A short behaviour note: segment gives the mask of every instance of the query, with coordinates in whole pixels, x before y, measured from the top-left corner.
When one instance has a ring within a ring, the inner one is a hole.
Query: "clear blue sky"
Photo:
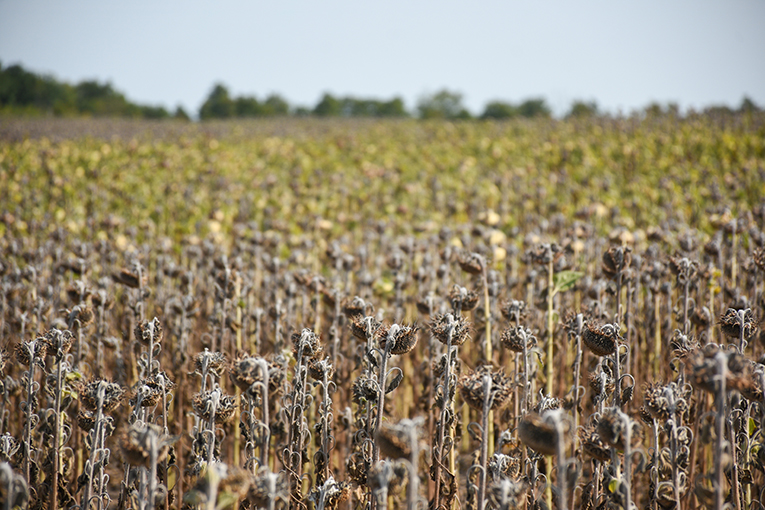
[[[595,100],[604,110],[629,112],[652,101],[679,103],[682,109],[718,104],[738,105],[745,94],[765,107],[765,0],[643,0],[639,1],[601,0],[466,1],[430,0],[269,0],[0,0],[0,59],[4,66],[14,63],[72,82],[88,79],[108,81],[134,101],[174,107],[179,104],[195,114],[216,81],[226,84],[233,93],[259,96],[277,92],[294,104],[313,106],[324,92],[386,99],[399,94],[412,109],[420,96],[445,88],[462,93],[468,109],[479,114],[487,101],[497,99],[515,102],[534,96],[544,96],[557,114],[565,112],[574,99]]]

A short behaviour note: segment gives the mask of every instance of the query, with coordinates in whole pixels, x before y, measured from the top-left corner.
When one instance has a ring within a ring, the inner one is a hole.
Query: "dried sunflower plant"
[[[745,111],[497,123],[344,123],[265,119],[252,126],[205,124],[170,133],[163,124],[153,125],[154,140],[146,141],[131,130],[113,138],[102,125],[88,138],[27,136],[22,142],[0,139],[0,253],[0,507],[4,510],[258,510],[540,510],[544,509],[759,510],[765,497],[765,207],[763,188],[762,111]]]

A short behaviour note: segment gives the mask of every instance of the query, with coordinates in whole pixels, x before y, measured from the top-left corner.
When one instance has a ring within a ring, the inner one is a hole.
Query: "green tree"
[[[338,99],[328,93],[325,93],[319,102],[315,107],[313,111],[314,114],[321,117],[334,116],[340,116],[342,113],[342,102]]]
[[[183,107],[180,105],[178,105],[173,115],[173,118],[178,120],[187,121],[191,121],[190,117]]]
[[[290,108],[290,106],[288,102],[278,94],[272,94],[263,102],[263,107],[265,115],[274,116],[281,116],[288,115]]]
[[[752,99],[747,96],[746,95],[743,99],[741,104],[739,108],[739,112],[746,113],[752,113],[760,111],[760,109],[756,103]]]
[[[519,105],[518,110],[520,115],[527,118],[542,117],[546,118],[551,116],[551,111],[543,98],[534,98],[526,100]]]
[[[395,97],[389,101],[380,103],[378,107],[377,114],[378,117],[407,117],[408,113],[405,108],[402,98],[398,97]]]
[[[215,85],[210,94],[200,109],[199,115],[202,120],[212,119],[229,118],[234,116],[235,112],[235,103],[230,97],[228,89],[220,83]]]
[[[599,112],[598,107],[595,101],[587,102],[579,100],[573,102],[571,108],[566,116],[568,118],[583,118],[597,116]]]
[[[470,117],[470,113],[466,110],[462,104],[462,97],[461,93],[451,92],[445,89],[431,95],[426,96],[420,99],[417,107],[421,118],[425,119],[440,118],[453,119]]]
[[[250,117],[258,117],[263,115],[264,111],[263,105],[253,96],[241,96],[234,99],[234,108],[236,116],[241,118]]]
[[[507,119],[519,116],[518,108],[512,104],[500,101],[492,101],[487,104],[480,118],[485,119]]]
[[[90,81],[83,81],[75,86],[76,102],[77,108],[79,112],[91,114],[97,116],[141,116],[141,112],[140,107],[129,103],[122,94],[115,91],[109,83],[102,84],[96,81],[92,80]]]
[[[146,119],[165,119],[170,118],[170,114],[164,107],[160,106],[141,106],[140,109],[142,117]]]

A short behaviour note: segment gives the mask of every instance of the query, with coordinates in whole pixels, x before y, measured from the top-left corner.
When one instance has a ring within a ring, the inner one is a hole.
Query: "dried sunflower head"
[[[617,348],[618,344],[622,339],[619,334],[619,329],[618,325],[612,324],[608,324],[598,325],[588,322],[583,330],[582,341],[596,356],[607,356],[615,353]]]
[[[691,393],[691,389],[689,386],[681,387],[672,382],[666,385],[662,385],[657,383],[651,383],[646,387],[644,395],[644,406],[650,416],[661,421],[666,421],[674,416],[680,417],[688,410]]]
[[[382,323],[376,320],[376,318],[372,316],[363,316],[359,314],[351,318],[350,325],[351,331],[354,337],[358,338],[359,340],[366,341],[368,336],[373,338],[377,331],[382,325]]]
[[[495,479],[487,488],[488,507],[503,510],[520,507],[524,501],[528,486],[524,480],[517,481],[506,478]]]
[[[340,504],[348,499],[351,493],[350,486],[347,482],[336,482],[334,477],[330,476],[321,486],[314,487],[309,495],[308,499],[314,503],[317,510],[335,510]]]
[[[713,344],[709,344],[702,349],[698,349],[689,355],[689,360],[691,367],[691,380],[694,386],[711,393],[716,392],[720,381],[719,375],[725,371],[725,386],[727,390],[736,390],[743,393],[756,394],[757,390],[753,379],[754,364],[744,356],[735,351],[723,350]]]
[[[431,323],[431,332],[435,338],[445,345],[449,342],[449,336],[451,332],[451,345],[456,346],[463,344],[466,340],[470,338],[470,323],[464,317],[460,316],[455,318],[451,313],[437,315]]]
[[[47,345],[43,337],[39,337],[27,342],[20,342],[15,349],[15,355],[18,362],[27,367],[29,367],[33,359],[34,359],[36,365],[43,367],[47,348]]]
[[[452,288],[448,296],[449,302],[454,310],[469,311],[475,309],[479,302],[479,296],[475,291],[466,289],[466,288],[455,284]]]
[[[213,414],[215,423],[222,424],[227,422],[233,417],[236,407],[236,397],[223,394],[218,387],[213,390],[195,394],[192,400],[192,406],[196,414],[203,419],[209,421]]]
[[[527,314],[527,306],[525,302],[520,300],[511,300],[503,305],[501,308],[502,315],[509,321],[514,321],[518,322],[524,319]]]
[[[417,333],[419,329],[416,325],[405,325],[393,324],[389,326],[385,324],[379,328],[376,333],[377,342],[381,348],[385,349],[388,342],[393,342],[389,345],[390,353],[396,355],[405,354],[413,350],[416,345],[418,338]]]
[[[678,285],[682,285],[689,284],[695,280],[698,275],[699,265],[697,261],[693,261],[685,257],[670,257],[669,265],[670,270],[676,277]]]
[[[487,266],[487,261],[485,257],[475,252],[462,251],[458,256],[457,261],[462,270],[470,274],[475,274],[473,275],[481,274]]]
[[[502,346],[514,352],[523,352],[525,347],[527,349],[535,345],[536,339],[530,330],[523,326],[514,326],[507,329],[501,334],[500,341]]]
[[[358,296],[356,296],[351,300],[346,300],[342,306],[342,310],[346,317],[351,318],[360,315],[364,315],[368,307],[370,306],[365,300]]]
[[[151,341],[155,344],[161,343],[163,339],[163,330],[160,321],[156,316],[152,321],[145,321],[138,324],[135,330],[135,336],[138,341],[145,345],[149,345]]]
[[[135,422],[123,435],[120,442],[121,449],[125,460],[130,464],[136,466],[150,467],[153,452],[157,463],[163,462],[168,454],[170,445],[176,441],[177,437],[166,435],[160,426],[154,424],[139,422]]]
[[[630,266],[632,258],[631,253],[631,248],[620,246],[612,246],[603,254],[602,261],[602,267],[604,275],[610,279],[614,279],[627,268]]]
[[[352,385],[352,399],[354,403],[360,404],[365,402],[376,403],[379,396],[379,383],[374,379],[369,377],[368,375],[363,374],[355,379]]]
[[[73,334],[68,330],[60,330],[52,327],[42,338],[46,345],[46,351],[54,356],[57,362],[62,360],[65,355],[70,351],[73,341]]]
[[[641,426],[639,422],[634,420],[617,408],[610,408],[598,419],[597,432],[604,442],[620,450],[625,450],[627,432],[630,431],[630,443],[631,447],[635,447],[641,443],[643,435]]]
[[[97,410],[99,401],[102,399],[102,408],[103,412],[110,412],[116,409],[119,405],[124,395],[125,391],[123,387],[116,383],[100,379],[96,379],[80,385],[78,389],[79,398],[85,408],[93,411]]]
[[[112,279],[116,282],[135,289],[139,288],[143,283],[145,286],[147,279],[145,273],[140,281],[137,274],[128,270],[123,268],[119,272],[112,274]]]
[[[331,380],[334,374],[334,366],[330,363],[330,359],[328,357],[323,359],[312,359],[308,365],[308,373],[315,381],[323,381],[326,376],[326,380]]]
[[[397,423],[383,422],[376,435],[376,440],[381,452],[386,456],[392,459],[410,458],[412,451],[413,442],[419,441],[421,431],[421,427],[423,420],[421,418],[413,420],[403,419]]]
[[[743,330],[743,336],[745,340],[749,340],[753,335],[756,330],[757,326],[754,316],[751,309],[737,310],[730,307],[720,318],[718,323],[722,331],[729,337],[735,339],[739,339]]]
[[[223,353],[213,351],[209,351],[206,347],[204,351],[199,353],[194,356],[194,362],[196,373],[201,375],[209,372],[217,376],[220,376],[220,369],[224,366],[226,359]]]
[[[295,333],[292,335],[293,349],[294,354],[297,355],[302,352],[302,356],[305,358],[309,358],[317,356],[321,353],[322,349],[319,336],[310,329],[306,328],[300,333]]]
[[[508,403],[512,394],[512,383],[510,378],[506,377],[502,371],[495,372],[491,372],[491,367],[483,366],[477,370],[461,378],[459,383],[460,393],[464,401],[471,407],[477,410],[482,410],[488,389],[489,406],[491,410],[499,409]]]
[[[269,508],[269,501],[275,500],[287,501],[289,497],[289,485],[283,473],[273,473],[266,467],[261,467],[250,484],[247,496],[248,501],[257,508]]]
[[[506,479],[507,478],[516,479],[520,473],[520,459],[512,456],[501,453],[494,453],[489,461],[488,466],[489,473],[491,474],[492,480]]]
[[[601,438],[597,433],[595,424],[589,424],[584,428],[580,429],[579,433],[583,452],[590,457],[603,462],[607,462],[611,460],[611,449]]]
[[[754,264],[760,271],[765,272],[765,248],[761,248],[759,249],[755,249],[753,255],[753,260]]]
[[[532,412],[524,416],[519,423],[518,430],[519,437],[524,444],[541,454],[548,455],[553,455],[557,453],[556,451],[557,441],[563,441],[568,442],[571,427],[571,423],[566,417],[563,411],[559,409],[545,411],[542,415]]]

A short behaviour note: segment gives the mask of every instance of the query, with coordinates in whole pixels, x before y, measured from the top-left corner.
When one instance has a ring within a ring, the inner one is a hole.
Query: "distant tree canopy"
[[[323,117],[408,117],[402,98],[396,97],[388,101],[384,101],[373,99],[365,99],[348,96],[338,98],[326,92],[311,112],[315,115]]]
[[[137,104],[130,101],[109,83],[87,80],[73,85],[48,76],[27,71],[19,64],[4,67],[0,61],[0,114],[19,115],[92,116],[190,120],[190,115],[179,105],[172,114],[165,107]],[[325,92],[315,106],[292,106],[279,94],[272,94],[262,100],[248,95],[233,97],[223,83],[216,83],[198,111],[200,119],[258,118],[290,115],[298,117],[314,116],[321,117],[410,117],[402,98],[396,97],[386,101],[372,98],[360,98],[352,96],[338,97]],[[444,89],[419,99],[414,114],[424,119],[470,119],[472,115],[463,104],[463,94]],[[543,98],[530,98],[517,104],[498,100],[487,103],[479,119],[498,120],[516,118],[552,117],[551,110]],[[728,115],[736,113],[750,113],[763,111],[748,97],[744,97],[738,109],[724,105],[714,105],[704,108],[699,115]],[[571,119],[603,115],[595,102],[574,101],[565,117]],[[653,102],[638,113],[647,117],[666,116],[680,116],[679,106],[675,103],[661,104]],[[688,114],[698,114],[691,109]]]
[[[421,98],[417,107],[420,117],[424,119],[434,119],[438,118],[447,119],[466,119],[471,118],[471,113],[462,105],[462,94],[444,89],[431,95],[427,95]]]
[[[114,116],[144,118],[166,118],[171,116],[165,108],[131,103],[120,93],[114,90],[110,84],[102,84],[95,81],[84,81],[74,85],[58,81],[49,76],[43,76],[26,71],[19,64],[3,68],[0,63],[0,112],[23,114]]]
[[[227,88],[223,84],[217,83],[200,109],[199,114],[200,119],[249,118],[288,115],[290,108],[288,102],[278,95],[272,94],[263,101],[259,101],[255,96],[241,96],[232,98]]]
[[[488,103],[480,117],[482,119],[489,119],[500,120],[521,117],[531,118],[536,117],[542,117],[546,118],[551,116],[551,111],[543,98],[532,98],[524,101],[516,105],[511,103],[500,101],[493,101]]]
[[[598,107],[596,101],[587,102],[578,100],[573,102],[571,108],[567,114],[565,118],[580,118],[596,116],[598,115]]]

